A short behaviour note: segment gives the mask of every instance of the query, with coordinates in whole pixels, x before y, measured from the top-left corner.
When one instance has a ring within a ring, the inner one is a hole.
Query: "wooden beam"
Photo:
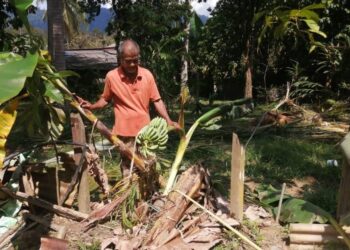
[[[338,220],[341,220],[342,218],[350,213],[350,166],[347,160],[344,157],[342,167],[342,175],[340,184],[339,188],[339,192],[337,210],[337,216]]]
[[[329,224],[311,224],[295,223],[291,223],[289,227],[289,231],[290,233],[303,234],[321,234],[336,235],[340,234],[333,228],[333,226]],[[343,230],[348,234],[350,234],[350,227],[348,226],[342,226]]]
[[[238,136],[233,132],[232,143],[231,174],[230,197],[230,211],[232,216],[241,222],[243,219],[243,215],[244,193],[244,180],[245,158],[245,151],[244,147],[240,144]]]
[[[340,236],[332,235],[312,234],[298,234],[294,233],[289,235],[290,244],[324,244],[330,242],[342,242],[341,238]]]
[[[2,186],[1,185],[0,190],[14,198],[18,199],[22,201],[27,201],[27,202],[36,206],[41,207],[65,217],[68,218],[76,220],[81,221],[87,218],[88,218],[88,214],[82,213],[71,209],[56,205],[46,201],[39,198],[34,197],[22,192],[17,191],[19,192],[14,193],[9,189],[6,187]]]
[[[78,200],[78,207],[80,212],[86,213],[90,213],[90,197],[88,177],[88,171],[85,163],[84,163],[79,183]],[[85,145],[86,143],[86,139],[85,128],[80,114],[76,113],[72,113],[71,116],[72,138],[73,142],[74,143]],[[83,148],[81,147],[74,147],[74,159],[76,166],[79,166],[80,161],[83,156],[82,152]]]

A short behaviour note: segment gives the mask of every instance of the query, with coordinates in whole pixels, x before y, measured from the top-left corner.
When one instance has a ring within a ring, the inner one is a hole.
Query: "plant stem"
[[[174,184],[177,173],[188,145],[194,132],[199,125],[206,122],[216,116],[228,110],[233,106],[238,105],[249,102],[252,99],[248,98],[243,98],[245,99],[240,99],[236,100],[229,104],[224,105],[215,108],[207,112],[197,119],[191,127],[185,137],[183,131],[181,131],[181,137],[177,152],[173,163],[171,168],[169,178],[166,187],[164,191],[164,195],[167,195],[170,191]]]

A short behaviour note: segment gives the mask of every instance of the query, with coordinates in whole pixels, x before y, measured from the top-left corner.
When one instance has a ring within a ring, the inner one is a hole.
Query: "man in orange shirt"
[[[139,61],[140,50],[138,44],[132,40],[125,40],[119,46],[118,51],[120,62],[120,66],[108,72],[105,81],[105,85],[103,93],[97,102],[93,104],[85,100],[81,100],[81,106],[90,110],[99,109],[105,107],[109,101],[113,100],[114,106],[115,121],[112,133],[115,134],[126,143],[133,141],[139,131],[150,122],[149,106],[152,101],[158,114],[166,120],[169,126],[173,126],[179,128],[178,124],[170,119],[169,115],[160,95],[152,73],[148,70],[138,65]],[[123,159],[122,168],[123,176],[127,175],[128,167],[127,162]]]

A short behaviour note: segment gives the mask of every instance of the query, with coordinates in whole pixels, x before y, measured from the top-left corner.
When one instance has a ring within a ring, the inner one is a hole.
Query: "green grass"
[[[289,137],[284,137],[264,134],[254,139],[249,147],[247,151],[247,158],[246,175],[250,177],[258,183],[271,184],[276,187],[279,188],[283,182],[292,185],[294,179],[300,179],[311,176],[316,179],[316,183],[306,186],[302,198],[311,202],[334,214],[336,206],[336,196],[340,180],[340,168],[326,166],[327,159],[334,159],[341,160],[340,152],[335,148],[333,144],[323,142],[313,142],[302,139],[298,139],[297,136]]]

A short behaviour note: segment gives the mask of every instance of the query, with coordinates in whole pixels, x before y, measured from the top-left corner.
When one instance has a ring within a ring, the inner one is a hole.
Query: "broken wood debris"
[[[240,225],[238,222],[231,218],[229,214],[223,214],[219,209],[216,215],[215,212],[208,213],[198,206],[193,204],[194,200],[202,204],[208,209],[215,211],[216,204],[209,204],[212,202],[216,203],[216,199],[208,196],[214,195],[208,182],[207,171],[198,164],[187,169],[179,178],[175,185],[176,191],[171,192],[168,196],[156,196],[145,203],[145,201],[141,201],[135,205],[142,218],[127,234],[125,232],[112,238],[106,238],[101,245],[101,249],[108,249],[112,246],[117,246],[121,249],[131,249],[127,247],[146,249],[154,248],[161,249],[209,249],[223,241],[222,235],[223,229],[222,223],[229,227],[236,227]],[[54,212],[61,216],[74,219],[83,222],[79,228],[82,232],[118,212],[121,204],[128,196],[131,192],[129,188],[139,178],[135,173],[132,179],[123,180],[123,185],[119,186],[116,191],[115,198],[101,208],[93,211],[89,216],[71,209],[52,204],[38,198],[31,197],[25,193],[19,192],[15,193],[5,187],[1,187],[2,191],[21,200],[25,200],[30,204],[41,207]],[[41,249],[55,249],[50,247],[56,244],[62,246],[62,249],[67,249],[67,241],[58,239],[63,237],[56,234],[55,237],[41,237]],[[61,229],[58,224],[48,222],[30,213],[25,213],[24,216],[57,232]],[[154,206],[158,206],[158,211],[149,209]],[[150,221],[156,221],[151,225],[146,225]],[[124,188],[124,192],[119,191]],[[159,200],[165,201],[159,203]],[[192,196],[192,200],[188,199]]]
[[[128,216],[132,216],[133,227],[127,230],[127,239],[123,238],[126,234],[111,239],[105,242],[104,246],[113,245],[119,245],[141,248],[148,248],[169,249],[173,248],[190,249],[209,249],[223,241],[222,233],[223,229],[222,223],[217,221],[226,221],[226,226],[239,226],[238,222],[231,218],[229,214],[223,214],[222,211],[229,211],[222,208],[223,204],[229,204],[220,197],[221,203],[216,198],[210,184],[208,172],[199,165],[194,165],[182,173],[179,177],[173,192],[166,196],[159,196],[152,188],[152,192],[147,192],[152,196],[140,195],[135,202],[135,211],[128,211]],[[30,174],[25,177],[28,181],[27,186],[31,195],[21,192],[15,192],[3,186],[0,190],[13,197],[26,202],[31,206],[40,207],[64,217],[81,222],[79,229],[83,232],[95,226],[97,222],[102,222],[113,215],[120,217],[120,212],[132,192],[131,187],[136,185],[141,193],[147,186],[143,181],[142,175],[153,172],[152,171],[137,173],[123,179],[111,190],[108,197],[113,197],[112,201],[93,211],[90,215],[65,207],[57,205],[33,196],[37,193],[32,191]],[[48,249],[53,244],[62,244],[63,248],[66,244],[66,240],[57,240],[64,237],[57,234],[56,238],[42,237],[41,241],[42,249]],[[47,223],[31,213],[24,215],[47,228],[60,231],[59,225],[53,223]],[[98,156],[88,148],[84,154],[91,154],[86,161],[90,165],[96,165],[99,169]],[[213,217],[200,209],[187,198],[189,197],[204,205],[207,210],[217,211],[217,217]],[[149,180],[155,182],[159,178],[155,175],[150,175]],[[97,171],[95,175],[103,178],[103,174]],[[101,181],[108,185],[108,181],[104,179]],[[154,223],[147,225],[148,221],[154,221]]]
[[[55,230],[57,233],[57,238],[60,239],[64,239],[65,235],[66,235],[67,229],[65,226],[61,226],[53,223],[49,223],[47,220],[33,214],[27,212],[23,214],[24,218],[29,218],[29,219],[38,223],[48,228]]]
[[[33,197],[25,193],[18,191],[14,193],[9,189],[7,187],[1,186],[0,190],[12,197],[19,200],[28,202],[30,204],[46,209],[50,211],[58,214],[67,218],[73,219],[79,221],[81,221],[89,217],[88,216],[88,215],[84,213],[79,212],[72,209],[67,208],[57,205],[51,203],[46,201],[39,198]]]
[[[40,250],[68,250],[69,248],[69,242],[66,240],[61,239],[52,237],[44,236],[46,237],[41,237],[41,241]]]

